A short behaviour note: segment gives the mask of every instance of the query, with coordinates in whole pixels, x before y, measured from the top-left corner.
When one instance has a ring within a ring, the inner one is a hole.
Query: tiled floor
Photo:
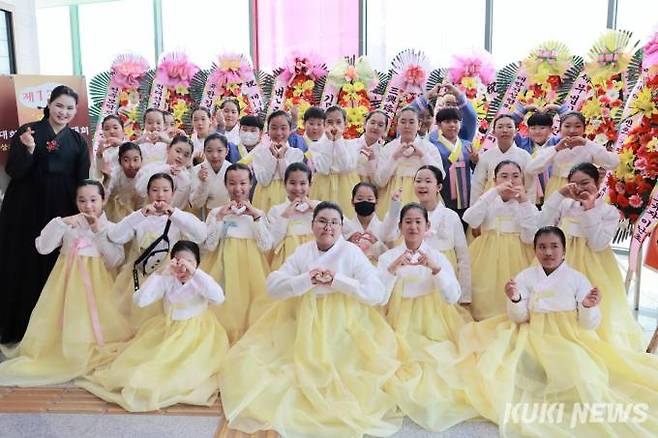
[[[116,405],[109,404],[80,389],[68,386],[26,389],[0,387],[0,437],[5,438],[154,438],[247,438],[248,435],[228,429],[218,404],[210,408],[178,405],[155,413],[139,414],[129,414]],[[407,419],[402,429],[395,437],[404,438],[448,437],[452,438],[471,437],[498,437],[498,428],[488,421],[471,421],[460,424],[442,433],[431,433],[421,429]],[[647,343],[654,332],[658,319],[658,273],[646,268],[642,271],[640,307],[636,313],[638,320],[645,330]],[[627,256],[622,247],[616,252],[622,272],[627,268]],[[252,438],[277,438],[276,433],[263,431]],[[632,305],[634,284],[630,285],[629,301]]]

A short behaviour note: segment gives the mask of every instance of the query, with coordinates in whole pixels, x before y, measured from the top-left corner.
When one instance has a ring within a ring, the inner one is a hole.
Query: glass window
[[[641,40],[642,44],[646,43],[653,32],[658,31],[658,2],[655,0],[618,0],[617,23],[617,29],[632,31],[634,38]]]
[[[183,51],[189,56],[190,60],[202,68],[209,68],[220,53],[240,53],[250,56],[249,1],[186,0],[184,3],[179,0],[162,0],[163,40],[164,52]]]
[[[259,67],[268,71],[281,66],[292,52],[315,53],[331,68],[338,59],[346,55],[359,55],[359,2],[355,0],[289,1],[271,0],[259,0],[257,4],[258,10],[258,43]]]
[[[435,1],[429,2],[421,0],[369,0],[367,4],[367,54],[372,66],[381,71],[389,69],[392,58],[400,51],[406,49],[420,49],[428,56],[433,68],[450,65],[452,54],[462,53],[473,48],[484,49],[485,0],[462,0],[450,3]]]
[[[11,47],[12,41],[10,33],[11,13],[0,9],[0,74],[8,74],[12,73],[11,59],[11,55],[13,51],[13,47]]]
[[[72,53],[69,6],[63,6],[61,7],[44,8],[36,10],[37,28],[37,33],[39,48],[40,73],[44,75],[69,75],[73,74]]]
[[[494,1],[492,46],[494,59],[499,68],[509,63],[522,60],[537,45],[548,40],[558,40],[567,45],[573,54],[584,56],[591,46],[606,29],[608,0],[577,1],[571,0],[553,0],[549,2],[542,0],[526,0],[522,2],[507,0]]]
[[[154,63],[155,53],[153,7],[152,0],[122,0],[108,2],[79,5],[79,12],[81,56],[83,74],[89,80],[102,71],[109,70],[112,62],[117,55],[128,52],[134,53],[145,57],[153,67]]]

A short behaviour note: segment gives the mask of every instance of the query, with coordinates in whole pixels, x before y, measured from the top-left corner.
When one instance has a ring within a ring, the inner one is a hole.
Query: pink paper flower
[[[657,64],[658,64],[658,31],[653,34],[652,39],[644,46],[643,51],[643,62],[642,64],[643,68],[648,68]]]
[[[113,73],[113,80],[120,88],[138,88],[140,83],[140,79],[149,68],[148,60],[138,55],[125,54],[117,57],[113,62],[111,69]]]
[[[187,55],[181,52],[173,52],[164,56],[157,69],[156,80],[168,87],[175,88],[180,86],[189,87],[190,82],[194,76],[199,71],[199,67],[189,61]]]
[[[642,207],[643,203],[642,199],[636,194],[634,194],[628,198],[629,204],[630,206],[634,208],[638,208]]]
[[[293,80],[295,76],[302,75],[309,76],[311,80],[315,81],[327,74],[327,68],[320,58],[320,57],[313,53],[303,53],[295,51],[286,58],[281,75],[288,83]]]
[[[465,77],[479,77],[483,84],[487,85],[493,81],[495,77],[495,70],[493,60],[491,56],[488,52],[480,51],[474,51],[473,53],[463,56],[457,55],[453,56],[453,63],[448,72],[449,79],[452,83],[457,84]]]
[[[625,185],[622,183],[621,182],[617,182],[615,185],[615,191],[620,194],[624,194],[625,192]]]

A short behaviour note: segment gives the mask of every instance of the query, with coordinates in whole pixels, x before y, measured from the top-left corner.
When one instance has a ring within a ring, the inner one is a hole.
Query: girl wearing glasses
[[[581,163],[570,170],[567,184],[548,198],[540,214],[540,225],[559,225],[567,237],[567,247],[566,258],[570,265],[587,276],[588,280],[600,286],[602,297],[601,306],[602,320],[597,331],[602,338],[615,345],[641,350],[643,333],[640,326],[633,317],[627,302],[625,288],[617,262],[610,246],[610,242],[616,231],[619,219],[619,213],[616,208],[606,203],[598,194],[601,180],[599,171],[592,163]]]
[[[395,335],[383,317],[374,307],[385,303],[389,299],[375,269],[360,249],[341,238],[343,215],[337,204],[322,202],[314,209],[312,223],[314,241],[301,245],[285,262],[279,270],[270,274],[267,283],[268,294],[279,301],[232,347],[220,375],[220,392],[225,414],[231,428],[248,433],[270,429],[286,436],[359,437],[368,434],[385,437],[394,433],[400,428],[401,418],[396,412],[395,400],[382,389],[397,368]]]

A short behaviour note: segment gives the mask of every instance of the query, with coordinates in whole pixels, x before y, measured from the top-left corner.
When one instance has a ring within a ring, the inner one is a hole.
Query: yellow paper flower
[[[601,112],[601,107],[599,101],[595,99],[590,100],[586,101],[581,110],[582,114],[588,119],[598,116]]]
[[[174,117],[176,121],[182,121],[184,116],[188,109],[187,105],[184,100],[181,99],[180,98],[172,108]]]
[[[175,88],[176,93],[180,95],[185,95],[189,94],[188,88],[184,86],[180,85]]]
[[[653,138],[652,140],[648,142],[646,146],[646,150],[649,152],[654,152],[658,151],[658,138]]]
[[[467,77],[463,77],[461,81],[461,85],[465,87],[467,89],[472,89],[477,87],[477,82],[475,78],[466,76]]]
[[[631,107],[634,113],[643,113],[645,117],[650,117],[655,114],[658,114],[658,110],[655,105],[652,98],[652,94],[650,88],[644,87],[638,94],[635,100],[631,103]]]

